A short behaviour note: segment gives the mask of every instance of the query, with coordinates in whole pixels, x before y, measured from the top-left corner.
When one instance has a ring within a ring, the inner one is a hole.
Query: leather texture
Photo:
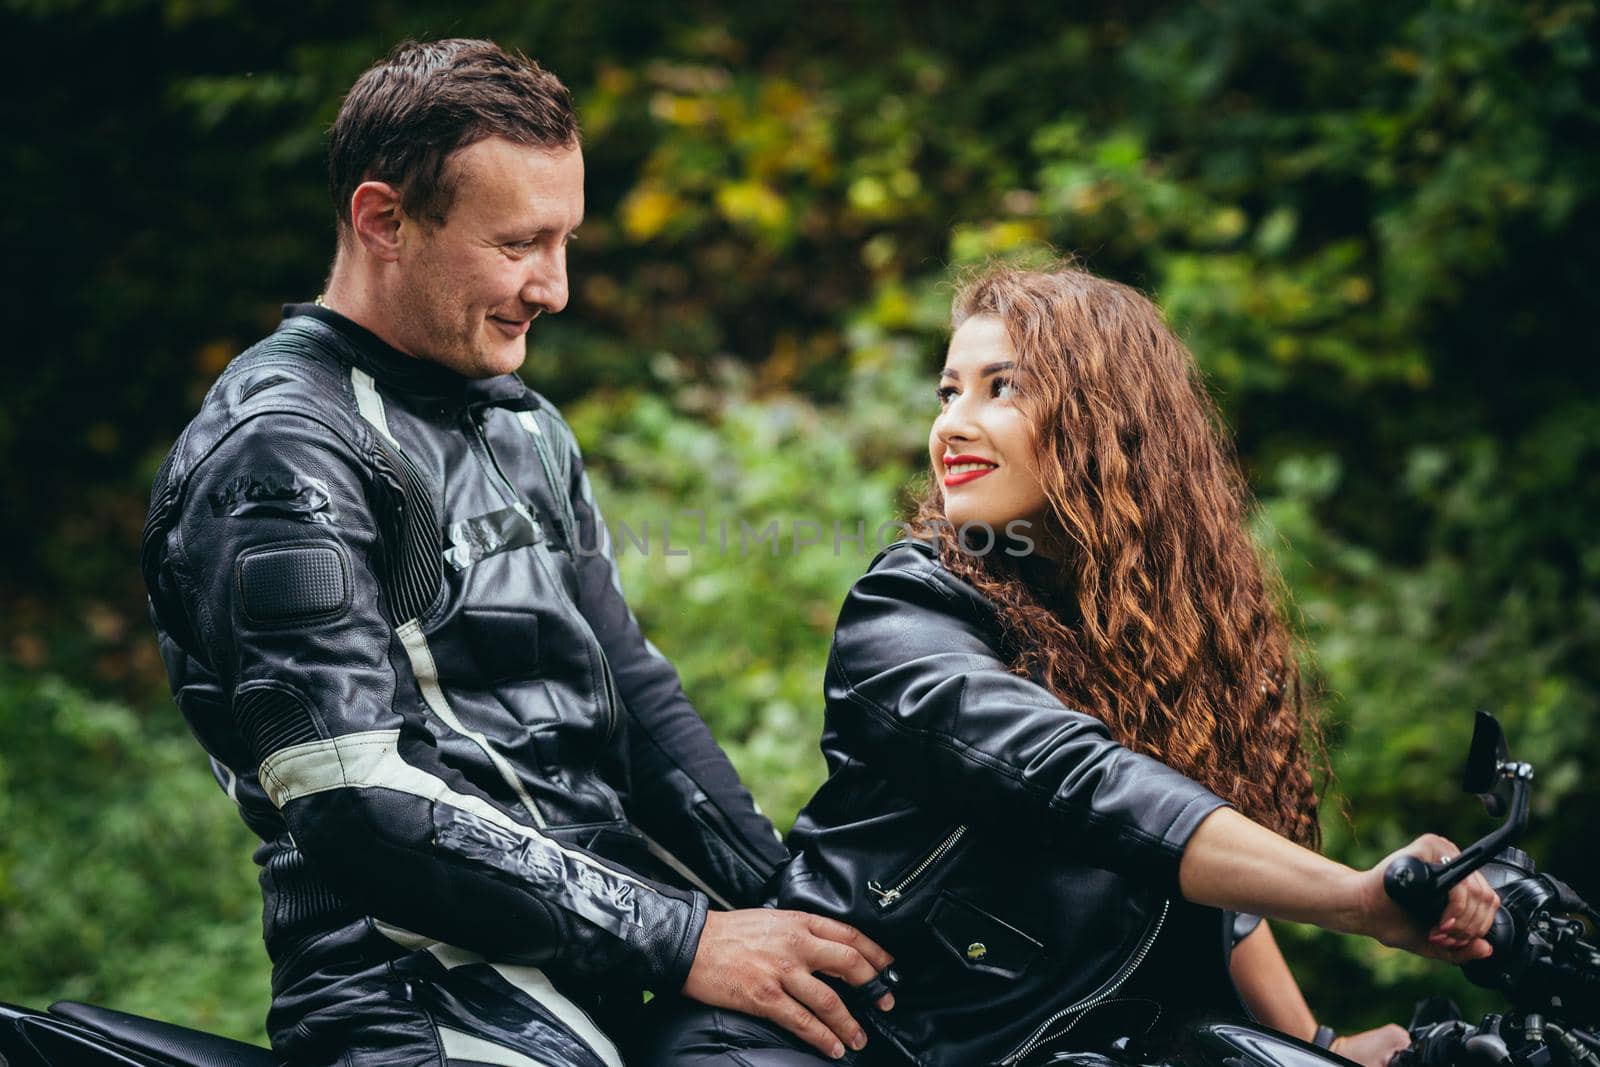
[[[110,1037],[122,1047],[151,1055],[172,1067],[277,1067],[277,1059],[268,1050],[191,1029],[93,1005],[69,1001],[59,1001],[51,1006],[49,1013]]]
[[[1182,969],[1184,982],[1219,985],[1228,993],[1223,915],[1176,900],[1178,864],[1189,836],[1223,801],[1165,765],[1115,744],[1101,721],[1065,707],[1048,691],[1008,667],[994,610],[981,594],[941,566],[929,545],[904,541],[884,551],[851,590],[839,616],[826,677],[826,720],[822,742],[830,776],[801,814],[788,841],[796,856],[779,881],[777,905],[826,914],[854,924],[894,954],[896,1008],[857,1017],[918,1064],[968,1066],[1003,1061],[1057,1014],[1101,990],[1130,962],[1164,914],[1164,926],[1144,951],[1154,954],[1125,987],[1147,989],[1156,975]],[[1159,994],[1202,1000],[1179,988]]]
[[[651,1002],[625,1054],[629,1067],[825,1067],[906,1067],[907,1061],[897,1051],[871,1039],[862,1051],[846,1050],[841,1059],[833,1060],[774,1023],[740,1013],[668,998],[664,1003]]]
[[[736,907],[760,902],[786,852],[684,695],[674,668],[648,643],[623,599],[613,556],[572,433],[555,409],[513,375],[474,381],[397,352],[331,312],[299,306],[273,335],[237,357],[218,380],[156,477],[141,563],[174,696],[247,824],[260,836],[265,936],[279,995],[292,984],[306,1000],[305,975],[350,973],[426,951],[538,967],[559,987],[676,991],[690,967],[709,900]],[[320,1014],[316,1026],[275,1007],[271,1036],[282,1053],[382,1017],[375,991],[367,1004]]]

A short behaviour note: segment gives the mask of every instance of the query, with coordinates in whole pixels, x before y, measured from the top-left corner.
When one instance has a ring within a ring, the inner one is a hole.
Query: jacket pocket
[[[970,970],[1009,979],[1019,978],[1043,951],[1043,943],[949,891],[940,894],[925,919],[935,940],[954,956],[961,965]]]
[[[540,674],[539,619],[534,612],[472,607],[459,610],[456,622],[467,656],[475,666],[482,682],[491,685],[531,678]]]

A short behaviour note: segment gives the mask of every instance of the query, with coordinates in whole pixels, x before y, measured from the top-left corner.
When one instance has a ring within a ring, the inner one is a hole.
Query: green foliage
[[[1600,704],[1593,682],[1569,656],[1571,641],[1593,642],[1597,603],[1592,584],[1577,605],[1538,582],[1542,562],[1522,561],[1512,584],[1495,567],[1503,505],[1491,488],[1502,475],[1493,445],[1477,441],[1464,468],[1454,469],[1436,450],[1420,449],[1412,456],[1410,477],[1396,495],[1431,497],[1442,506],[1429,538],[1437,544],[1417,565],[1399,565],[1329,531],[1314,517],[1319,502],[1337,494],[1343,477],[1338,462],[1328,455],[1285,462],[1262,512],[1262,532],[1296,597],[1322,689],[1335,778],[1322,819],[1327,853],[1357,867],[1370,867],[1426,827],[1464,845],[1494,827],[1476,802],[1459,791],[1459,769],[1469,741],[1473,708],[1495,711],[1507,730],[1513,754],[1537,767],[1532,834],[1521,844],[1543,864],[1594,894],[1592,871],[1568,813],[1593,803],[1593,742]],[[1314,1006],[1342,1025],[1395,1018],[1395,1007],[1432,993],[1451,994],[1466,1010],[1489,1010],[1494,999],[1427,961],[1305,928],[1287,928],[1286,948]],[[1592,625],[1574,624],[1573,608]]]
[[[98,700],[54,676],[27,676],[0,664],[0,735],[7,740],[0,764],[0,886],[0,985],[6,999],[40,1005],[59,998],[86,1000],[263,1043],[268,967],[261,945],[260,898],[249,857],[252,838],[209,775],[204,756],[181,729],[151,725],[118,703]]]
[[[878,550],[897,539],[901,495],[916,456],[926,450],[925,425],[905,413],[932,410],[931,390],[912,366],[864,368],[853,375],[848,403],[821,408],[789,395],[755,396],[747,372],[734,363],[719,364],[707,381],[686,381],[680,364],[664,357],[655,365],[663,390],[591,397],[568,412],[582,441],[593,443],[586,460],[615,540],[626,592],[642,624],[680,671],[684,684],[765,810],[785,829],[821,779],[822,765],[817,749],[821,678],[835,617],[843,595]]]
[[[320,176],[322,133],[354,75],[403,35],[482,34],[525,48],[572,84],[585,127],[589,217],[572,251],[573,307],[535,330],[526,375],[574,421],[612,522],[651,534],[650,552],[621,545],[629,597],[768,810],[785,826],[814,785],[821,668],[835,609],[869,554],[832,537],[892,518],[920,458],[953,266],[1059,248],[1154,295],[1208,374],[1262,503],[1258,531],[1286,576],[1324,699],[1335,778],[1323,822],[1331,854],[1364,865],[1426,826],[1465,840],[1486,822],[1451,783],[1475,706],[1503,715],[1515,750],[1538,764],[1534,851],[1597,898],[1582,828],[1600,815],[1593,768],[1600,708],[1599,389],[1589,291],[1600,272],[1594,0],[1413,0],[1384,4],[1276,3],[923,5],[911,17],[887,5],[760,4],[688,16],[661,5],[309,4],[307,20],[227,0],[30,2],[7,5],[10,36],[26,40],[0,111],[19,134],[0,145],[9,206],[0,234],[25,260],[12,301],[24,310],[0,392],[0,494],[20,515],[1,529],[0,655],[18,664],[0,675],[0,917],[7,939],[0,997],[37,1001],[74,994],[254,1036],[266,1001],[247,839],[170,710],[140,716],[160,682],[132,562],[151,471],[230,354],[271,327],[278,303],[317,291],[332,235]],[[1296,933],[1285,938],[1318,1013],[1341,1027],[1396,1017],[1442,970],[1344,939]],[[740,524],[778,523],[785,544],[739,546]]]

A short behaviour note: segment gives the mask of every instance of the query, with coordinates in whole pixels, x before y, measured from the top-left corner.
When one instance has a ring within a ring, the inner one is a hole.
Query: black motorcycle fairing
[[[1257,1025],[1233,1021],[1210,1021],[1191,1025],[1176,1041],[1166,1061],[1169,1067],[1329,1067],[1336,1064],[1349,1064],[1343,1058],[1305,1042]]]
[[[180,1026],[87,1004],[58,1000],[47,1013],[0,1003],[0,1067],[52,1067],[61,1063],[78,1067],[277,1067],[279,1061],[266,1049]]]
[[[152,1055],[159,1063],[173,1067],[276,1067],[278,1061],[269,1050],[192,1029],[94,1005],[69,1001],[58,1001],[50,1006],[50,1013],[110,1037],[119,1044],[134,1050]]]

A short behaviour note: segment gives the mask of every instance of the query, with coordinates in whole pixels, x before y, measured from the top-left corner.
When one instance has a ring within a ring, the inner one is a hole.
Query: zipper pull
[[[886,889],[876,880],[867,882],[867,889],[877,897],[877,907],[886,908],[901,897],[901,891],[896,888]]]

